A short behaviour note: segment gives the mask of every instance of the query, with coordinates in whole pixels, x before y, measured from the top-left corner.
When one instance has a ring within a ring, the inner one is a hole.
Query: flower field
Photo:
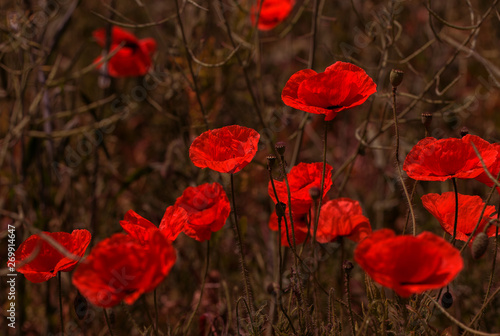
[[[0,4],[0,11],[6,19],[0,25],[0,184],[1,335],[280,335],[500,335],[500,272],[498,262],[500,191],[499,91],[500,87],[500,1],[433,1],[215,0],[131,1],[26,0]]]

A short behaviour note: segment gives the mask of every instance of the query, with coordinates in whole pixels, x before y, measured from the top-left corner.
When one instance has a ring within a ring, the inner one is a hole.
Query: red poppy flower
[[[494,143],[490,145],[493,149],[497,150],[498,153],[496,159],[492,165],[488,167],[489,172],[490,172],[493,177],[496,177],[500,171],[500,144],[498,143]],[[475,179],[485,184],[489,187],[493,186],[493,182],[484,171],[479,175],[478,175]],[[500,188],[497,187],[497,189],[500,193]]]
[[[187,214],[187,221],[184,226],[183,231],[185,234],[199,241],[209,240],[212,232],[220,230],[224,225],[230,213],[230,206],[228,198],[223,188],[220,184],[215,182],[211,184],[207,183],[201,185],[197,187],[189,187],[185,189],[182,195],[176,201],[175,205],[185,210]]]
[[[475,135],[467,135],[460,139],[454,138],[442,139],[438,140],[432,137],[428,137],[421,140],[416,144],[408,154],[404,163],[403,168],[407,173],[409,177],[416,180],[429,181],[444,181],[451,178],[474,178],[483,172],[482,166],[471,144],[473,142],[481,155],[487,167],[491,166],[497,157],[497,150],[491,146],[488,142]]]
[[[288,17],[292,9],[294,4],[294,0],[265,0],[261,6],[261,0],[259,0],[252,6],[251,13],[251,20],[253,25],[258,14],[259,16],[259,21],[257,27],[260,30],[271,30]],[[260,16],[258,12],[260,8]]]
[[[364,70],[351,63],[337,62],[330,66],[322,73],[317,73],[313,70],[309,69],[301,70],[292,75],[286,84],[282,92],[282,99],[285,104],[293,108],[307,112],[312,113],[325,115],[325,120],[332,120],[341,111],[360,105],[366,101],[370,95],[376,92],[376,85]]]
[[[148,38],[139,40],[132,34],[118,27],[112,27],[110,52],[112,52],[117,48],[121,48],[108,61],[108,74],[113,77],[132,77],[145,75],[148,71],[151,65],[151,55],[156,51],[156,43],[154,39]],[[93,35],[99,45],[104,48],[106,44],[106,30],[103,28],[94,30]],[[102,55],[93,62],[96,63],[102,61]]]
[[[36,234],[31,236],[21,244],[15,253],[17,262],[22,264],[25,259],[30,258],[32,253],[37,253],[31,261],[16,270],[23,273],[28,280],[35,283],[44,282],[57,275],[57,272],[67,272],[72,270],[79,261],[64,255],[49,243]],[[91,236],[90,231],[83,229],[73,230],[71,234],[64,232],[42,232],[46,235],[53,239],[68,251],[78,257],[82,257],[91,240]]]
[[[124,215],[124,220],[120,221],[120,224],[125,231],[134,238],[144,243],[149,237],[149,229],[158,229],[155,225],[132,210],[130,210]]]
[[[323,163],[320,162],[316,163],[300,163],[292,168],[288,174],[288,179],[292,202],[292,212],[299,214],[307,213],[312,205],[313,200],[310,195],[309,190],[313,187],[320,189],[322,175]],[[274,182],[279,201],[287,204],[287,210],[288,208],[288,195],[286,181],[275,181]],[[332,185],[332,167],[328,164],[326,164],[326,170],[323,197],[325,197]],[[275,204],[277,201],[270,181],[268,185],[268,192]]]
[[[297,214],[293,213],[294,228],[295,240],[296,245],[304,243],[307,237],[308,228],[307,219],[307,213],[303,214]],[[290,247],[288,241],[293,239],[293,235],[291,229],[291,222],[289,218],[289,214],[286,210],[286,222],[288,226],[288,233],[289,237],[287,237],[287,230],[285,224],[285,220],[282,220],[281,225],[281,245],[284,246]],[[277,232],[279,227],[277,213],[273,212],[270,217],[269,223],[268,224],[270,229]]]
[[[237,173],[247,165],[254,157],[258,149],[258,145],[260,134],[253,129],[236,125],[232,125],[217,129],[207,131],[203,133],[194,140],[190,147],[189,154],[191,159],[195,166],[202,168],[208,168],[223,173]]]
[[[169,241],[174,241],[177,237],[184,229],[185,225],[188,220],[188,215],[185,209],[176,205],[174,205],[167,208],[163,217],[160,223],[159,229],[163,234]]]
[[[321,243],[326,243],[334,241],[340,237],[346,237],[356,242],[358,242],[371,234],[372,230],[368,218],[362,215],[362,210],[359,202],[348,198],[340,198],[326,202],[321,208],[320,216],[316,236],[316,240]]]
[[[453,236],[455,215],[456,209],[455,196],[454,192],[446,192],[441,195],[434,193],[427,194],[422,197],[422,204],[439,222],[444,230]],[[473,196],[458,194],[458,203],[459,205],[456,238],[458,240],[467,241],[477,223],[480,215],[485,204],[479,196]],[[496,211],[495,206],[487,206],[480,224],[476,233],[482,232],[489,220],[493,219],[493,215]],[[493,225],[487,230],[487,235],[491,237],[495,236],[495,230]]]
[[[128,304],[133,304],[139,296],[156,288],[166,276],[174,264],[176,259],[175,251],[171,245],[157,228],[145,229],[150,225],[139,219],[135,224],[129,223],[127,230],[132,233],[128,235],[120,233],[116,234],[102,241],[94,247],[89,256],[80,263],[73,276],[73,283],[84,297],[94,305],[102,307],[110,307],[114,306],[123,300]],[[130,215],[126,218],[131,219]]]
[[[463,267],[463,261],[459,251],[443,239],[429,232],[424,232],[417,236],[396,236],[392,230],[383,229],[374,232],[369,236],[358,243],[354,256],[356,261],[373,280],[384,286],[394,290],[402,297],[408,297],[412,294],[418,294],[430,289],[434,289],[443,287],[453,280]]]

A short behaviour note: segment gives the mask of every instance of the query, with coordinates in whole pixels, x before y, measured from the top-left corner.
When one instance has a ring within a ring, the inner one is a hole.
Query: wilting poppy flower
[[[322,73],[317,73],[311,69],[301,70],[292,75],[286,84],[282,92],[282,99],[285,104],[293,108],[307,112],[312,113],[325,115],[325,121],[332,120],[338,112],[363,104],[376,90],[376,85],[364,70],[353,64],[339,61],[330,66]]]
[[[496,177],[500,171],[500,144],[498,143],[493,143],[491,145],[493,149],[497,150],[498,153],[496,159],[492,165],[488,167],[489,172],[490,172],[493,177]],[[475,179],[485,184],[489,187],[493,186],[493,182],[484,171],[479,175],[475,178]],[[497,190],[500,192],[499,188],[497,186]]]
[[[253,158],[257,151],[260,134],[253,129],[236,125],[232,125],[217,129],[207,131],[198,136],[191,145],[189,151],[189,155],[195,166],[202,168],[208,168],[223,173],[237,173],[247,165]]]
[[[185,225],[188,220],[188,216],[186,210],[176,205],[168,206],[163,217],[160,223],[159,229],[163,234],[169,241],[174,241],[177,237],[184,229]]]
[[[115,49],[120,48],[108,61],[108,74],[113,77],[132,77],[145,75],[148,71],[151,65],[151,55],[156,51],[156,43],[154,39],[148,38],[139,40],[132,34],[118,27],[112,27],[110,50],[112,53]],[[93,35],[99,45],[104,48],[106,45],[106,30],[103,28],[94,30]],[[96,63],[102,61],[102,55],[93,62]]]
[[[63,271],[67,272],[72,270],[79,261],[64,255],[49,243],[39,236],[35,234],[26,239],[19,247],[15,253],[17,263],[22,264],[25,259],[30,258],[32,253],[37,253],[32,260],[17,269],[18,272],[23,273],[28,280],[35,283],[43,282],[57,275],[57,272]],[[73,230],[71,234],[64,232],[42,232],[46,235],[53,239],[68,251],[78,257],[82,257],[91,240],[91,236],[90,231],[83,229]]]
[[[294,4],[294,0],[265,0],[261,5],[261,1],[258,0],[252,7],[251,12],[251,20],[253,25],[258,14],[259,15],[259,19],[257,27],[260,30],[271,30],[288,17],[292,9]],[[260,8],[260,15],[258,12]]]
[[[374,232],[369,236],[358,243],[354,256],[355,260],[373,280],[384,286],[392,289],[402,297],[408,297],[413,294],[418,294],[430,289],[435,289],[443,287],[453,280],[463,267],[463,261],[459,251],[443,239],[429,232],[424,232],[417,236],[396,236],[391,229],[383,229]]]
[[[429,181],[444,181],[451,178],[474,178],[483,172],[483,168],[471,144],[473,142],[482,157],[487,167],[491,166],[497,157],[497,150],[486,141],[477,136],[469,134],[460,139],[454,138],[442,139],[438,140],[432,137],[428,137],[421,140],[411,149],[406,158],[403,167],[409,177],[416,180]]]
[[[169,242],[157,228],[145,228],[150,225],[139,219],[135,224],[126,225],[128,230],[131,234],[118,233],[102,241],[93,248],[89,256],[80,263],[73,276],[73,283],[84,297],[94,305],[102,307],[110,307],[114,306],[123,300],[128,304],[133,304],[139,296],[156,288],[166,276],[174,264],[176,259],[175,251]]]
[[[446,192],[441,195],[434,193],[427,194],[421,197],[423,206],[438,220],[444,230],[453,236],[456,207],[454,192]],[[458,194],[458,205],[459,203],[456,239],[458,240],[467,241],[478,221],[480,215],[485,204],[479,196],[473,196]],[[486,207],[483,217],[475,234],[482,232],[487,223],[492,219],[496,209],[492,205]],[[495,229],[492,225],[487,231],[487,235],[491,237],[495,236]]]
[[[357,242],[358,242],[367,236],[372,232],[368,218],[362,215],[362,210],[359,202],[348,198],[339,198],[326,202],[321,208],[321,209],[316,236],[316,240],[321,243],[326,243],[334,241],[340,237],[345,237]]]
[[[301,244],[306,241],[308,230],[307,217],[307,213],[299,214],[293,213],[294,228],[295,240],[296,245]],[[291,247],[288,241],[292,242],[293,236],[289,214],[286,210],[286,222],[288,226],[288,233],[289,237],[287,237],[287,228],[285,225],[285,220],[283,219],[281,223],[281,245]],[[278,222],[278,218],[276,212],[273,212],[270,217],[269,223],[268,224],[270,229],[274,231],[278,231],[279,227]]]
[[[310,195],[309,190],[313,187],[320,189],[322,176],[323,163],[319,162],[317,163],[300,163],[292,168],[288,174],[288,180],[290,188],[293,212],[299,214],[307,213],[312,205],[313,200]],[[274,183],[278,197],[280,202],[287,204],[287,210],[288,208],[288,195],[286,181],[276,181],[275,179]],[[325,196],[332,186],[332,167],[328,164],[326,164],[326,169],[323,198]],[[268,185],[268,192],[275,204],[277,201],[270,181]]]
[[[199,241],[209,240],[212,232],[216,232],[222,228],[230,214],[230,206],[228,198],[223,188],[220,184],[215,182],[211,184],[206,183],[196,187],[189,187],[185,189],[183,193],[176,201],[175,206],[179,207],[185,210],[187,214],[187,221],[184,226],[183,231],[185,234]]]

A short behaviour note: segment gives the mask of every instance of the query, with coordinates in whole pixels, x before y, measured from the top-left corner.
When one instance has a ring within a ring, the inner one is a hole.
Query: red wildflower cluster
[[[456,210],[455,196],[454,192],[446,192],[441,195],[433,193],[422,196],[422,205],[438,220],[442,227],[448,234],[453,235]],[[458,240],[467,241],[477,223],[485,204],[479,196],[473,196],[458,194],[458,203],[459,205],[456,238]],[[486,207],[483,217],[475,234],[482,232],[488,222],[493,219],[493,215],[496,211],[495,207],[491,205]],[[489,237],[495,236],[495,229],[493,225],[486,231]]]
[[[364,70],[351,63],[340,62],[336,62],[321,73],[317,73],[313,70],[309,69],[301,70],[292,75],[286,84],[282,92],[282,99],[285,104],[293,108],[301,110],[306,112],[325,115],[325,120],[332,120],[339,112],[363,104],[376,90],[376,85]]]
[[[463,267],[463,261],[459,251],[443,239],[429,232],[424,232],[417,236],[396,236],[392,230],[384,229],[374,232],[357,245],[354,257],[357,262],[373,280],[386,287],[393,289],[399,296],[408,297],[412,294],[418,294],[430,289],[434,289],[444,287],[456,277]]]
[[[294,227],[296,238],[296,244],[300,244],[305,240],[307,231],[307,216],[312,206],[313,202],[310,193],[310,188],[316,188],[319,190],[321,186],[323,163],[300,163],[292,168],[288,174],[288,179],[291,196],[291,203],[294,222]],[[288,212],[289,202],[286,181],[276,181],[275,179],[274,183],[278,197],[280,202],[285,203],[287,208],[286,212],[288,217]],[[325,197],[332,185],[332,167],[327,164],[326,169],[323,197]],[[278,230],[277,216],[273,215],[270,219],[269,226],[271,230]],[[275,196],[271,181],[268,186],[268,192],[274,203],[278,201]],[[283,221],[281,236],[283,245],[288,245],[286,238],[286,228]],[[290,226],[290,222],[287,217],[288,226]],[[303,240],[299,239],[303,236]]]
[[[102,241],[93,248],[89,256],[80,263],[73,276],[73,283],[87,300],[96,306],[105,307],[111,307],[123,300],[128,304],[134,303],[139,296],[156,288],[169,272],[176,260],[176,253],[170,243],[154,225],[131,210],[120,223],[128,234],[118,233]]]
[[[368,218],[362,215],[362,210],[359,202],[348,198],[340,198],[326,202],[321,209],[316,236],[316,240],[321,243],[326,243],[334,241],[341,237],[345,237],[357,242],[371,234],[372,230]]]
[[[464,179],[471,178],[475,178],[483,172],[483,167],[471,144],[474,143],[482,157],[487,168],[492,165],[496,159],[497,155],[497,150],[486,141],[475,135],[467,135],[460,139],[452,138],[438,140],[432,137],[428,137],[421,140],[416,144],[408,154],[403,165],[403,169],[407,172],[408,176],[416,180],[429,181],[444,181],[451,178],[459,178]]]
[[[198,136],[191,145],[189,151],[189,155],[195,166],[202,168],[208,168],[223,173],[237,173],[247,165],[254,157],[258,149],[258,145],[260,134],[253,129],[236,125],[232,125],[217,129],[207,131]]]
[[[120,48],[107,62],[107,70],[110,77],[133,77],[145,75],[148,71],[151,65],[151,55],[156,51],[156,41],[151,38],[142,39],[140,40],[132,34],[118,27],[113,27],[111,34],[110,53]],[[94,30],[93,35],[97,42],[102,48],[106,48],[106,30],[103,28]],[[93,61],[98,64],[102,59],[102,55]],[[102,67],[102,64],[97,67]]]
[[[78,261],[60,252],[52,245],[36,234],[26,239],[19,247],[15,253],[17,263],[23,265],[17,271],[24,274],[27,280],[35,283],[44,282],[57,275],[58,272],[69,272],[75,267]],[[83,229],[73,230],[71,234],[64,232],[43,232],[43,234],[51,238],[60,245],[68,252],[78,257],[82,257],[91,240],[91,236],[90,231]]]
[[[293,8],[294,2],[293,0],[268,0],[262,1],[258,0],[251,8],[251,18],[252,24],[256,24],[255,23],[256,18],[258,14],[258,23],[257,28],[260,30],[271,30],[287,18]]]

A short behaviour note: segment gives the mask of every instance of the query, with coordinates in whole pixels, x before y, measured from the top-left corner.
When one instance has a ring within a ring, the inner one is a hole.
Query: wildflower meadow
[[[340,1],[310,0],[87,0],[21,0],[0,2],[0,172],[0,254],[1,258],[0,335],[106,335],[199,336],[254,335],[276,336],[377,335],[500,335],[499,211],[500,207],[500,98],[500,0],[411,1],[407,0]]]

